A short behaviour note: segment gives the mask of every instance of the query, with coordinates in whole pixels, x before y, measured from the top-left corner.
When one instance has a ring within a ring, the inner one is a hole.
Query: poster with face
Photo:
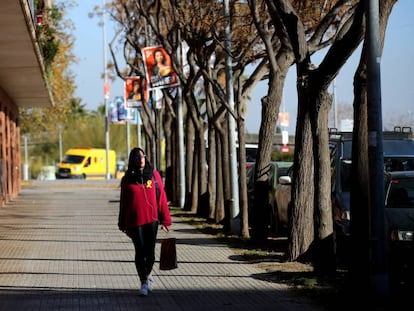
[[[162,46],[154,46],[152,47],[147,47],[143,49],[144,60],[146,67],[146,73],[148,84],[148,90],[152,90],[156,89],[173,87],[178,85],[178,81],[176,73],[173,69],[170,56]]]
[[[147,92],[146,84],[142,81],[141,77],[130,77],[125,79],[125,94],[124,96],[126,100],[126,108],[140,108],[143,104],[147,102],[148,94],[147,96],[148,90]]]

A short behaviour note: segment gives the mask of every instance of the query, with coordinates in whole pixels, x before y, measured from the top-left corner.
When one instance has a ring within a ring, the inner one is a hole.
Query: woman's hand
[[[170,227],[172,226],[169,226],[161,225],[161,229],[165,232],[167,233],[170,231]]]

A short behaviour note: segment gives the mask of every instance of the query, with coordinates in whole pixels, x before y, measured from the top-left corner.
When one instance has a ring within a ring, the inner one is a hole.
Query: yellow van
[[[67,150],[61,162],[57,164],[56,175],[56,179],[70,178],[89,179],[106,179],[106,149],[101,149],[89,147],[77,147]],[[115,178],[116,170],[116,154],[114,150],[109,150],[109,171],[111,179]]]

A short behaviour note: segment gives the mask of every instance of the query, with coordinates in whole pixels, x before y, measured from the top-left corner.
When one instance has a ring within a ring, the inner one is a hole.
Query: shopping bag
[[[163,238],[165,239],[161,239],[160,261],[160,270],[171,270],[177,268],[177,263],[176,242],[176,238]]]

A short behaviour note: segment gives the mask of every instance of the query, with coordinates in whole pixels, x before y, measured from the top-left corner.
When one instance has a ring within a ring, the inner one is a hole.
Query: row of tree
[[[292,224],[289,237],[288,259],[296,260],[310,251],[311,245],[326,245],[326,240],[332,241],[322,257],[335,261],[334,247],[328,139],[328,117],[332,101],[328,88],[342,67],[359,45],[363,44],[360,64],[355,75],[355,88],[354,117],[359,158],[354,163],[367,163],[367,121],[366,66],[367,48],[364,40],[366,24],[366,1],[321,1],[289,0],[269,1],[263,0],[231,1],[231,51],[226,50],[226,30],[228,19],[224,14],[223,1],[114,1],[107,7],[113,19],[119,23],[119,30],[110,45],[114,61],[113,68],[118,77],[135,76],[146,77],[141,51],[144,47],[156,44],[163,45],[172,57],[175,70],[180,79],[183,102],[185,106],[186,180],[186,208],[204,215],[218,222],[228,220],[230,190],[228,165],[229,153],[226,118],[236,118],[238,141],[242,146],[244,142],[244,109],[250,91],[262,79],[268,80],[268,92],[262,99],[262,116],[255,182],[255,204],[252,211],[253,219],[248,220],[244,170],[240,171],[240,201],[243,236],[262,243],[267,237],[267,193],[268,175],[263,173],[269,165],[272,143],[286,76],[290,67],[295,64],[297,75],[298,107],[292,199]],[[175,113],[177,99],[165,92],[163,116],[164,131],[167,142],[167,167],[171,167],[173,180],[177,174],[176,139]],[[225,81],[227,52],[231,54],[235,110],[228,106]],[[383,41],[387,19],[396,0],[380,1],[381,46]],[[123,47],[123,60],[128,65],[125,70],[119,69],[116,50],[119,45]],[[327,52],[319,64],[312,63],[312,55],[323,49]],[[367,181],[367,166],[355,167],[355,174],[366,176],[358,180]],[[156,137],[150,126],[152,120],[144,116],[148,137]],[[244,152],[240,147],[239,166],[244,167]],[[358,191],[364,191],[369,186],[368,182],[361,182]],[[248,78],[244,74],[246,68],[254,66],[254,70]],[[205,146],[208,142],[208,162],[206,167]],[[170,188],[179,183],[170,182]],[[201,87],[203,96],[198,96]]]

